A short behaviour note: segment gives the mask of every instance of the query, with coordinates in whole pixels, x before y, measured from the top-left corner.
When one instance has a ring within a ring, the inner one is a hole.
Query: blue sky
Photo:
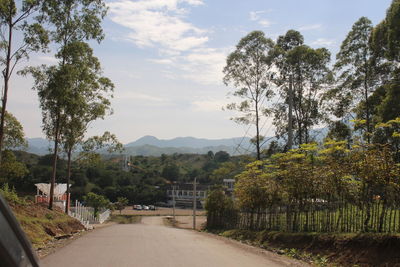
[[[232,51],[239,40],[252,30],[263,30],[266,35],[274,40],[291,28],[298,30],[305,36],[305,43],[313,47],[327,47],[332,53],[332,61],[337,52],[340,44],[355,21],[362,16],[369,17],[375,25],[384,18],[386,10],[390,6],[391,0],[205,0],[106,0],[110,10],[102,25],[107,37],[100,45],[92,43],[96,55],[102,63],[105,73],[116,85],[113,103],[114,114],[103,121],[99,121],[92,124],[89,134],[100,134],[107,130],[113,132],[125,143],[132,141],[144,135],[153,135],[163,139],[181,136],[191,136],[211,139],[244,136],[248,127],[239,126],[228,119],[235,115],[220,108],[228,103],[227,94],[231,89],[222,84],[222,70],[227,55]],[[41,116],[36,94],[31,89],[32,79],[13,76],[8,108],[23,124],[27,137],[41,137]],[[31,55],[30,65],[53,64],[54,60],[51,54]],[[264,130],[264,135],[273,135],[273,129],[267,121]]]

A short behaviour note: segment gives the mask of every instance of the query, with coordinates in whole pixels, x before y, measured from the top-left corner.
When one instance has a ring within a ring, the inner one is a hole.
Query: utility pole
[[[172,190],[173,194],[173,219],[175,222],[175,185],[173,185],[173,192]]]
[[[196,213],[197,199],[196,184],[196,180],[197,180],[195,176],[193,186],[193,228],[195,231],[196,227]]]
[[[293,143],[293,79],[292,74],[290,74],[289,79],[289,87],[288,91],[289,101],[288,123],[288,139],[287,148],[288,150],[292,149]]]

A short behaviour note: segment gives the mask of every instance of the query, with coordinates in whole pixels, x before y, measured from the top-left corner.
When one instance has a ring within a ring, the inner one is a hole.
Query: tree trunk
[[[67,166],[67,192],[66,190],[67,196],[66,205],[65,209],[65,213],[68,214],[69,212],[70,198],[69,200],[70,191],[70,187],[71,169],[71,158],[72,150],[70,147],[67,154],[68,159]]]
[[[371,205],[368,200],[366,204],[366,217],[364,221],[364,227],[363,231],[365,232],[369,232],[369,224],[371,216]]]
[[[2,99],[1,115],[0,122],[0,164],[1,166],[2,159],[2,155],[4,139],[4,133],[5,121],[6,109],[7,101],[9,86],[10,68],[11,60],[11,50],[13,34],[12,16],[9,14],[8,26],[9,30],[8,39],[8,43],[6,59],[6,66],[5,70],[3,74],[4,82],[4,91]]]
[[[289,102],[288,121],[288,137],[287,150],[288,150],[292,149],[293,143],[293,84],[292,75],[290,75],[289,80],[289,90],[288,94],[289,98]]]
[[[382,209],[379,220],[379,227],[378,232],[383,232],[383,229],[384,221],[386,213],[387,206],[386,195],[383,201],[383,204]],[[390,226],[390,221],[389,224]],[[379,208],[379,205],[378,206]],[[378,210],[379,212],[379,209]]]
[[[364,83],[364,93],[366,109],[366,119],[367,135],[367,139],[368,145],[370,142],[370,135],[371,131],[370,118],[370,110],[368,98],[368,84],[367,79],[368,75],[368,71],[366,70],[365,74]]]
[[[56,122],[54,145],[53,162],[52,170],[52,174],[50,190],[49,209],[51,210],[53,209],[54,191],[56,176],[57,161],[58,149],[59,135],[60,119],[60,115],[56,115],[58,116]]]
[[[256,138],[256,142],[257,156],[257,160],[259,160],[261,159],[260,148],[260,140],[259,123],[259,119],[258,100],[257,100],[255,104],[256,106]],[[258,99],[258,94],[257,93],[257,97]]]

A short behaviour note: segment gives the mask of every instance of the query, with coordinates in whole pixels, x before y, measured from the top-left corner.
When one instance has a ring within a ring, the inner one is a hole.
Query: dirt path
[[[216,238],[208,234],[187,230],[167,227],[162,224],[162,217],[143,217],[141,224],[121,225],[115,225],[94,231],[73,242],[55,253],[48,256],[42,260],[41,266],[71,267],[92,266],[100,267],[105,266],[125,266],[156,267],[160,266],[167,267],[189,266],[193,267],[250,266],[305,266],[290,259],[221,238]]]

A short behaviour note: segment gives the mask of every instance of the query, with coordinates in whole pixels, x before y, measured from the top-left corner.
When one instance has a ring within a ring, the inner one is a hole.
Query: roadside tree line
[[[376,130],[376,125],[400,117],[399,98],[400,52],[398,19],[400,12],[400,0],[393,0],[385,19],[375,27],[367,17],[362,17],[356,21],[342,43],[335,62],[331,62],[331,54],[327,48],[313,48],[306,44],[303,35],[295,30],[289,30],[274,41],[266,36],[263,31],[253,31],[241,39],[232,53],[228,56],[224,70],[224,83],[234,89],[230,94],[236,102],[227,105],[227,109],[237,111],[237,116],[232,119],[238,123],[253,127],[254,136],[253,141],[256,157],[259,161],[263,156],[263,146],[268,142],[265,138],[268,133],[265,129],[267,119],[272,120],[275,128],[275,135],[280,141],[283,150],[287,151],[302,144],[319,141],[314,128],[329,125],[330,137],[336,140],[354,141],[354,136],[361,137],[364,143],[390,143],[392,137],[390,132],[383,130]],[[352,128],[354,120],[356,127]]]
[[[241,40],[233,53],[228,56],[225,70],[225,83],[236,88],[233,94],[241,101],[228,105],[229,109],[238,111],[241,115],[233,120],[255,127],[254,145],[257,159],[236,176],[234,200],[224,195],[221,189],[215,191],[208,200],[208,228],[239,228],[283,231],[334,232],[400,232],[400,204],[399,200],[400,178],[399,161],[400,137],[399,133],[400,123],[400,52],[398,19],[400,15],[400,0],[393,0],[383,21],[375,26],[365,16],[356,21],[342,43],[332,68],[330,61],[330,52],[324,48],[312,48],[304,44],[303,36],[297,31],[291,29],[274,42],[259,31],[252,32]],[[271,143],[268,149],[263,150],[264,137],[261,133],[266,117],[272,117],[278,141]],[[330,126],[324,141],[314,136],[312,130],[322,124]]]
[[[54,145],[52,150],[53,156],[52,173],[49,179],[51,184],[49,200],[49,208],[53,209],[53,197],[57,174],[57,163],[59,154],[64,153],[67,158],[67,193],[69,193],[69,187],[72,169],[72,161],[90,160],[99,159],[93,151],[106,147],[112,150],[121,150],[122,146],[113,134],[106,132],[102,135],[85,139],[85,135],[91,123],[98,119],[103,119],[112,112],[110,99],[114,88],[113,84],[108,78],[103,76],[101,65],[98,59],[94,56],[93,51],[88,42],[95,41],[99,43],[104,39],[104,35],[101,24],[107,12],[107,8],[104,1],[92,0],[70,0],[66,1],[54,0],[26,0],[22,1],[1,1],[0,6],[0,22],[1,32],[0,37],[1,45],[0,49],[1,57],[0,64],[4,68],[3,72],[4,89],[1,96],[2,100],[0,123],[0,148],[1,180],[8,180],[5,161],[11,162],[13,157],[7,156],[5,149],[18,148],[25,144],[22,127],[16,121],[6,110],[7,99],[9,91],[12,87],[10,81],[18,63],[28,58],[32,52],[53,52],[57,63],[51,66],[45,65],[25,68],[18,73],[24,75],[31,75],[34,79],[33,89],[37,91],[42,112],[42,128],[45,135]],[[79,146],[83,149],[78,158],[73,159],[72,155]],[[15,37],[16,33],[22,36],[22,43]],[[11,138],[17,141],[9,145]]]
[[[286,153],[277,153],[269,159],[254,162],[248,165],[242,173],[236,176],[237,180],[235,187],[235,203],[220,191],[220,198],[225,199],[214,202],[211,198],[208,206],[208,215],[213,217],[208,223],[208,227],[213,228],[217,227],[240,228],[258,230],[317,232],[400,232],[400,166],[395,163],[392,150],[386,145],[355,145],[349,150],[345,141],[339,141],[327,140],[323,145],[311,144],[305,144]],[[216,204],[219,208],[212,207]]]

